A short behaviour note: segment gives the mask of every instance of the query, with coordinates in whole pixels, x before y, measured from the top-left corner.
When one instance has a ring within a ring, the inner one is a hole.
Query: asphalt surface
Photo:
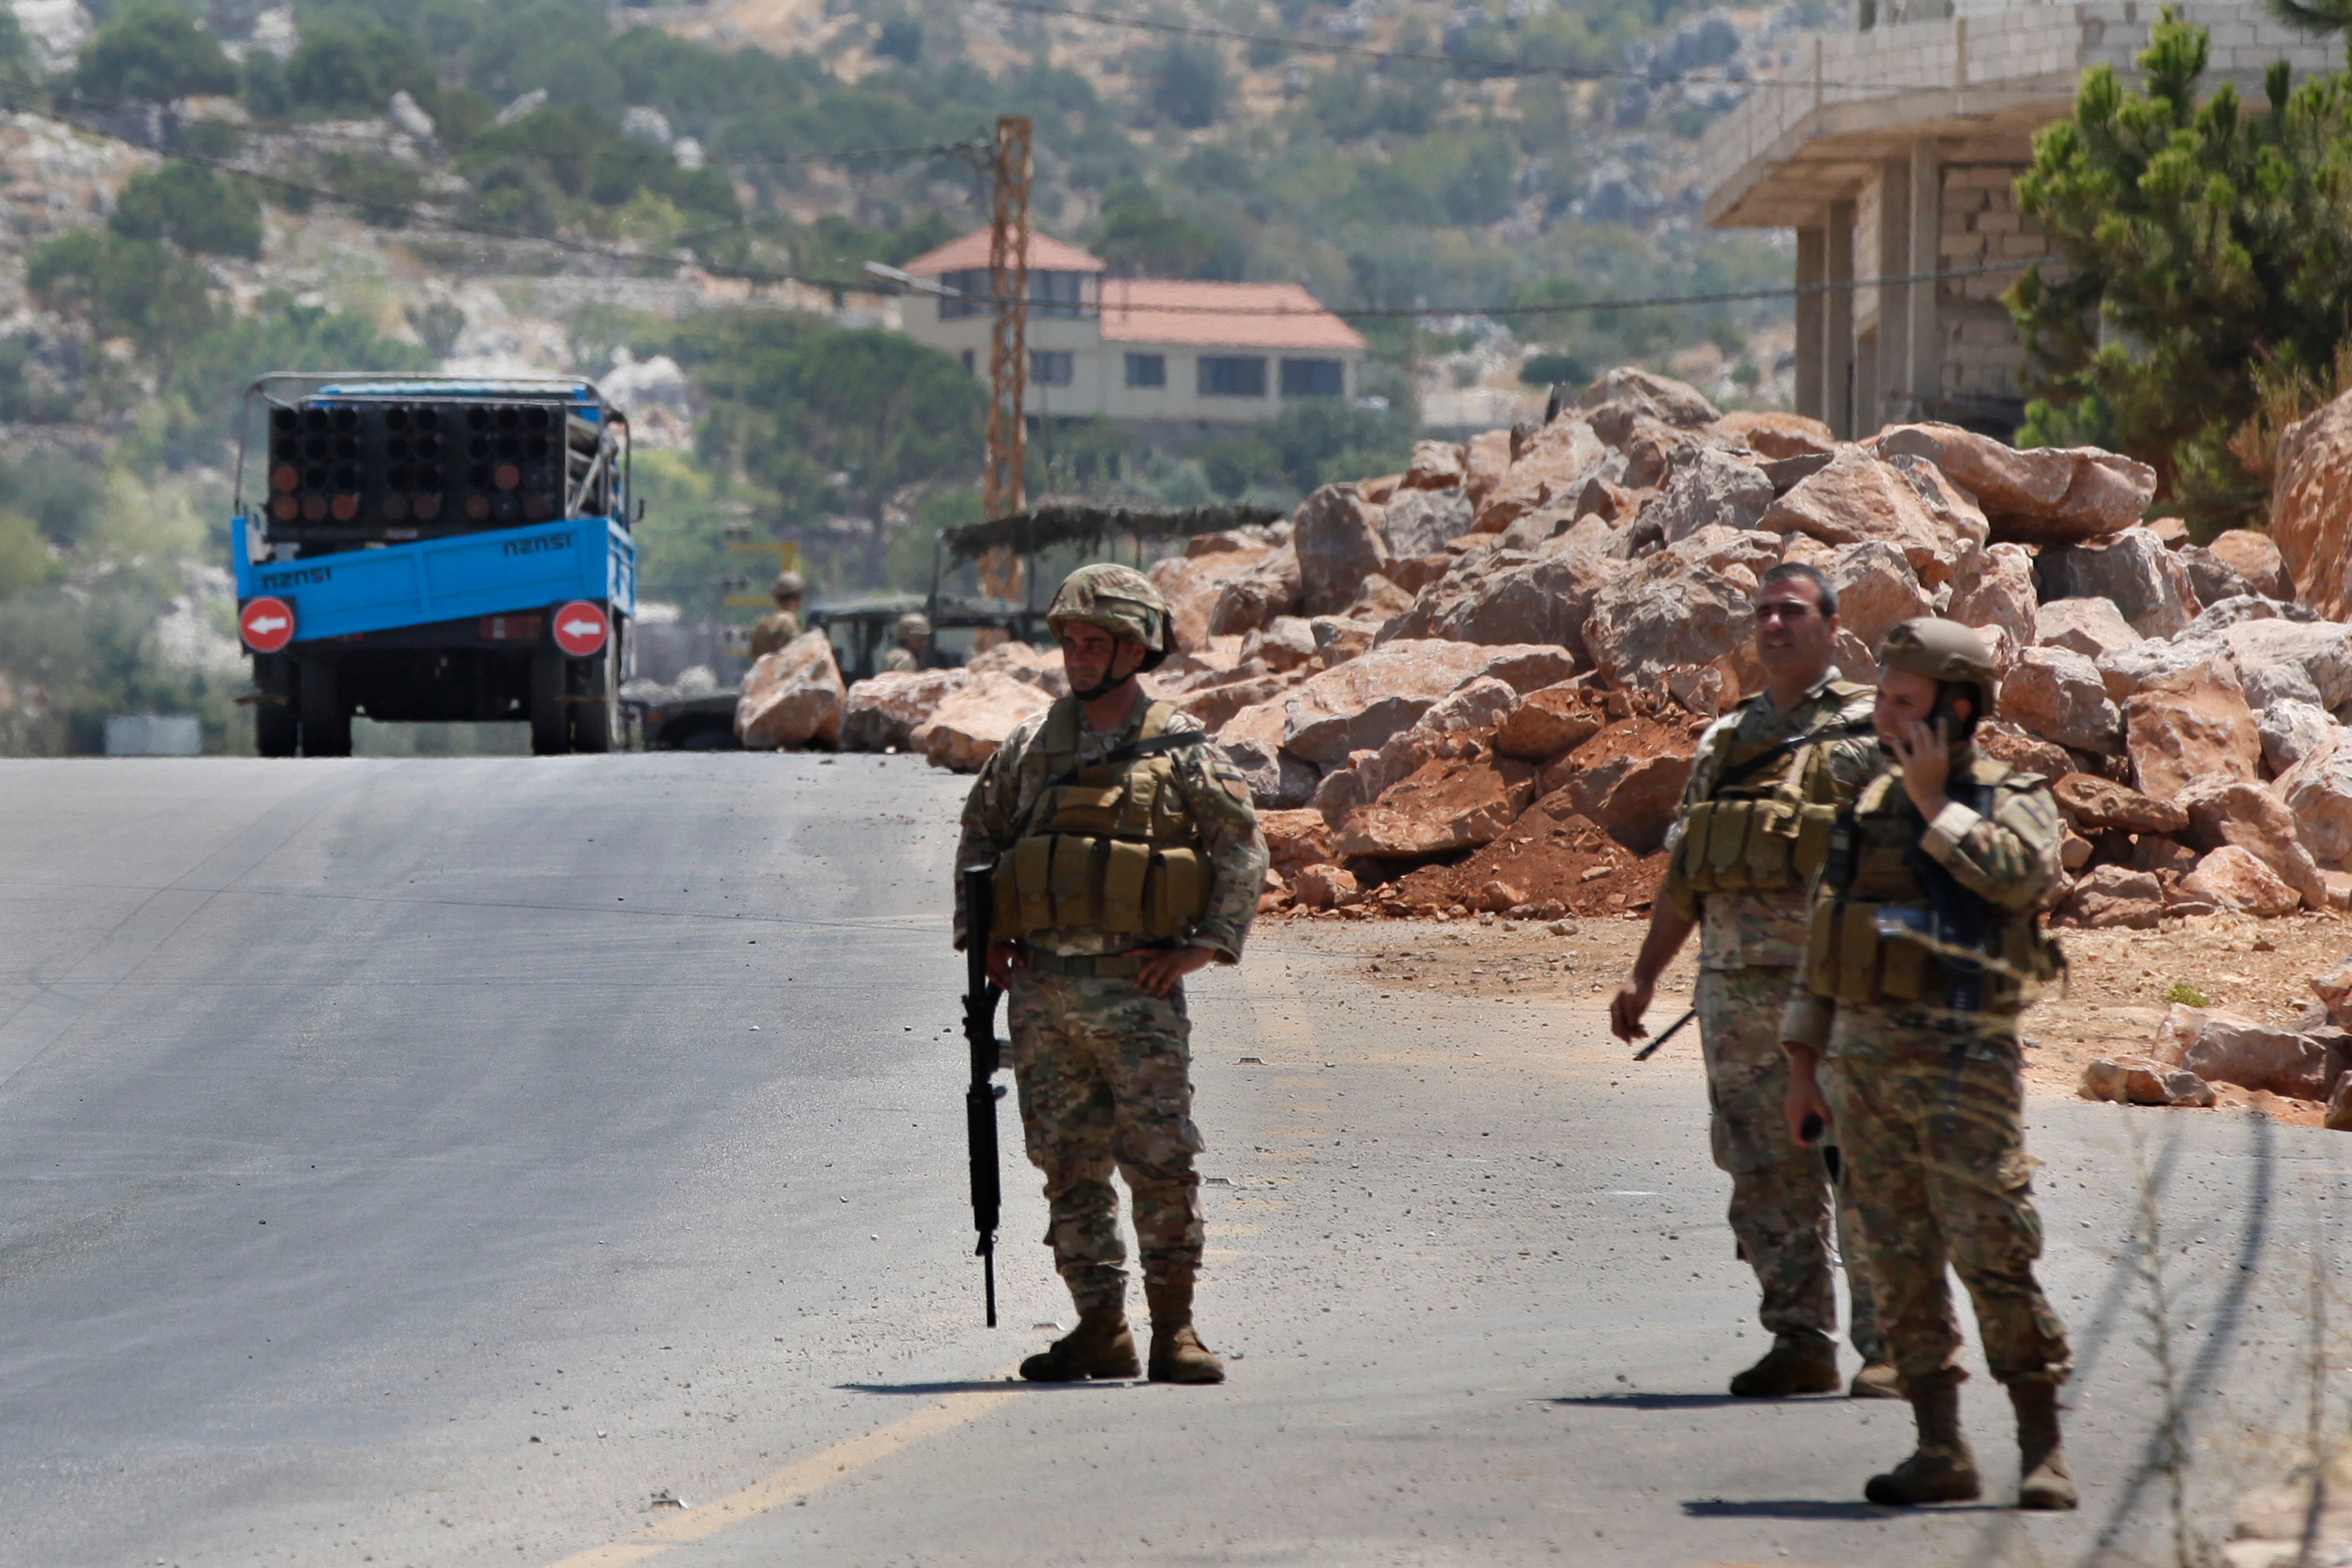
[[[2350,1142],[2255,1119],[2035,1101],[2050,1288],[2079,1346],[2069,1440],[2087,1500],[2077,1516],[2026,1518],[1991,1505],[1906,1516],[1861,1503],[1861,1480],[1908,1449],[1899,1405],[1724,1399],[1723,1382],[1763,1348],[1703,1136],[1704,1094],[1686,1041],[1636,1070],[1587,1007],[1381,995],[1359,951],[1398,944],[1409,927],[1292,927],[1192,987],[1212,1251],[1200,1318],[1234,1374],[1223,1388],[1024,1388],[1002,1376],[1070,1312],[1037,1242],[1044,1215],[1007,1110],[1002,1329],[982,1329],[963,1191],[956,961],[940,906],[963,783],[901,759],[677,754],[570,759],[0,763],[0,1563],[727,1564],[2173,1563],[2177,1531],[2212,1541],[2242,1488],[2274,1479],[2305,1429],[2315,1366],[2352,1362],[2340,1337],[2310,1332],[2314,1249],[2336,1247]],[[1980,1377],[1964,1405],[1998,1497],[2015,1485],[2003,1401]],[[2163,1354],[2135,1230],[2134,1131],[2162,1232]],[[2184,1425],[2178,1521],[2163,1441],[2167,1364]]]

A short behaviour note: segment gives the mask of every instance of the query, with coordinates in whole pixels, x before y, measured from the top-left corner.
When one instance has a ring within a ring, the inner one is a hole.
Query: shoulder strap
[[[1794,752],[1822,742],[1843,739],[1859,738],[1870,732],[1869,726],[1842,723],[1823,727],[1779,743],[1747,760],[1737,767],[1727,769],[1713,786],[1717,789],[1736,786],[1768,766]]]

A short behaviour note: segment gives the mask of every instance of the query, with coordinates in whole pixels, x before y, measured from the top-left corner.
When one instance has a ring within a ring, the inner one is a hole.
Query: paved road
[[[2053,1287],[2083,1352],[2073,1436],[2089,1506],[2072,1520],[1968,1509],[1906,1518],[1856,1502],[1861,1478],[1906,1447],[1899,1406],[1718,1399],[1727,1373],[1760,1350],[1699,1129],[1702,1089],[1683,1052],[1630,1070],[1589,1010],[1379,998],[1344,948],[1402,928],[1283,934],[1195,988],[1213,1247],[1203,1327],[1235,1361],[1226,1387],[1024,1389],[993,1381],[1068,1310],[1035,1243],[1043,1215],[1024,1167],[1008,1166],[1003,1330],[980,1328],[961,1186],[953,961],[936,904],[961,784],[902,759],[663,755],[573,759],[0,763],[0,1561],[11,1564],[711,1563],[2037,1563],[2173,1559],[2144,1289],[2121,1268],[2137,1203],[2126,1129],[2142,1129],[2164,1227],[2171,1359],[2189,1412],[2188,1524],[2205,1534],[2303,1426],[2310,1239],[2337,1240],[2347,1145],[2334,1136],[2232,1118],[2037,1105]],[[1968,1410],[1999,1486],[2014,1484],[1998,1394],[1979,1380]]]

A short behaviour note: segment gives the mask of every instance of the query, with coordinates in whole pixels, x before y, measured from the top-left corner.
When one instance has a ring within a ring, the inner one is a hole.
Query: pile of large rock
[[[1150,572],[1171,605],[1181,652],[1152,678],[1158,690],[1202,720],[1247,775],[1278,843],[1270,907],[1373,911],[1645,908],[1659,844],[1703,724],[1761,684],[1749,650],[1751,597],[1761,574],[1784,560],[1820,566],[1842,595],[1841,665],[1868,679],[1871,647],[1899,620],[1936,612],[1985,630],[2005,671],[2000,714],[1981,731],[1987,752],[2053,778],[2069,830],[2057,922],[2151,927],[2169,916],[2342,908],[2352,887],[2352,631],[2295,602],[2336,564],[2284,557],[2265,534],[2241,531],[2196,547],[2177,521],[2142,522],[2157,481],[2146,465],[2094,448],[2021,450],[1948,425],[1911,424],[1842,444],[1820,423],[1786,414],[1720,414],[1691,387],[1637,370],[1607,374],[1549,424],[1417,447],[1404,473],[1318,489],[1286,523],[1200,537]],[[972,767],[1051,688],[1033,668],[979,669],[879,679],[847,694],[843,744],[917,748],[945,766]]]
[[[2172,1005],[2145,1054],[2093,1060],[2086,1068],[2078,1092],[2084,1098],[2145,1105],[2210,1106],[2216,1102],[2215,1082],[2323,1106],[2326,1127],[2352,1131],[2352,956],[2310,983],[2319,999],[2289,1026],[2268,1026],[2237,1015],[2179,1004]]]

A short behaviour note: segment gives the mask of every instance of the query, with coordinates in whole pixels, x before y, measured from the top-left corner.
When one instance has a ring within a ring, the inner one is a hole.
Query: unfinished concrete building
[[[2082,71],[2105,62],[2132,80],[2161,6],[2132,0],[2068,5],[2006,5],[1989,0],[1919,0],[1882,14],[1874,0],[1860,0],[1853,29],[1807,37],[1794,69],[1756,86],[1746,101],[1709,130],[1704,148],[1704,216],[1710,226],[1794,229],[1796,284],[1827,286],[1797,297],[1796,406],[1848,437],[1900,420],[1935,418],[2007,437],[2022,417],[2022,343],[2000,299],[2023,263],[2045,254],[2045,241],[2017,209],[2011,184],[2030,163],[2033,132],[2069,113]],[[2260,5],[2190,1],[2177,6],[2183,19],[2210,31],[2208,89],[2226,79],[2260,107],[2263,72],[2273,59],[2289,59],[2296,78],[2342,66],[2339,44],[2288,29]],[[1870,282],[1934,273],[1951,274],[1931,282]]]

